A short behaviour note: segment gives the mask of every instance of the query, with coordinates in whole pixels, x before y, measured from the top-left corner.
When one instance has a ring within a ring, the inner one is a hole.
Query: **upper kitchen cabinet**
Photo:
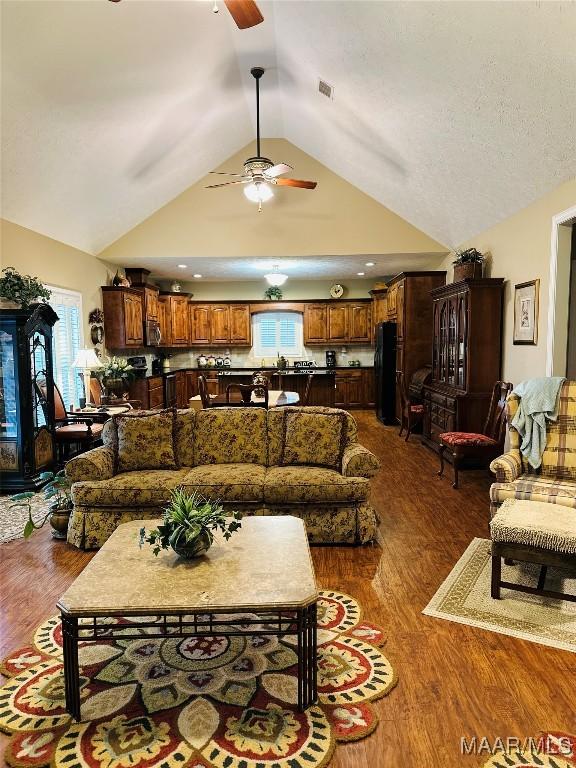
[[[158,320],[158,309],[159,289],[154,286],[144,286],[144,300],[145,320]]]
[[[365,302],[361,303],[356,303],[350,302],[348,309],[348,341],[351,343],[370,343],[372,339],[371,314],[371,308],[370,303]]]
[[[103,305],[106,340],[106,346],[111,349],[121,349],[144,346],[144,325],[143,298],[141,290],[122,287],[102,286]]]
[[[162,337],[163,341],[161,346],[182,347],[190,346],[189,329],[188,304],[188,294],[162,292],[159,296],[158,303],[159,319]]]
[[[251,346],[251,332],[250,309],[248,304],[237,304],[233,303],[197,304],[192,303],[189,308],[190,326],[190,344],[194,346],[206,345],[221,346]]]
[[[230,315],[230,320],[229,324],[230,330],[230,341],[231,345],[251,345],[252,338],[251,335],[251,320],[250,309],[248,305],[230,305],[229,309]]]
[[[372,298],[372,319],[374,326],[388,320],[388,287],[381,283],[382,287],[377,287],[370,291]]]
[[[309,345],[320,344],[370,344],[372,340],[371,319],[371,300],[348,300],[330,302],[306,303],[304,310],[304,342]]]
[[[304,344],[326,344],[328,340],[328,309],[326,303],[306,303],[304,310]]]

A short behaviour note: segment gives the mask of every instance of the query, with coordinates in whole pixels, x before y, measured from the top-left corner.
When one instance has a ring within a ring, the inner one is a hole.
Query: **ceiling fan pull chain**
[[[216,0],[214,0],[214,3],[212,8],[212,12],[216,14],[220,11],[219,10]]]

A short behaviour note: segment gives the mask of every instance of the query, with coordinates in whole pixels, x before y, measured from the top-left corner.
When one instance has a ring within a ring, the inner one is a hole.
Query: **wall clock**
[[[330,296],[333,298],[340,298],[343,296],[344,292],[344,287],[339,284],[335,284],[331,286],[330,291]]]

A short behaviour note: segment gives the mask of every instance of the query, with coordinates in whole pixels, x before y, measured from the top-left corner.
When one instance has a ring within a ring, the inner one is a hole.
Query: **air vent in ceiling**
[[[333,95],[334,91],[333,86],[321,79],[319,79],[318,84],[318,89],[320,93],[330,99],[333,99]]]

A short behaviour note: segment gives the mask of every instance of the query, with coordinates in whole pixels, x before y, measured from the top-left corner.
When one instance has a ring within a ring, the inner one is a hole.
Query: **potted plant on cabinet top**
[[[455,251],[456,258],[453,262],[454,268],[454,282],[458,282],[465,279],[478,279],[482,278],[483,272],[484,255],[473,247],[463,251]]]
[[[28,309],[32,304],[50,300],[51,293],[37,278],[27,275],[21,275],[14,267],[7,267],[2,270],[2,275],[0,278],[0,308],[17,308]]]
[[[220,530],[226,540],[241,527],[241,514],[233,511],[229,517],[224,513],[222,505],[218,502],[207,499],[197,492],[189,494],[181,488],[175,488],[171,494],[171,500],[164,512],[161,524],[147,534],[144,526],[140,531],[140,548],[145,543],[152,545],[154,555],[158,555],[161,549],[171,548],[183,558],[190,559],[204,554],[213,543],[215,530]]]

